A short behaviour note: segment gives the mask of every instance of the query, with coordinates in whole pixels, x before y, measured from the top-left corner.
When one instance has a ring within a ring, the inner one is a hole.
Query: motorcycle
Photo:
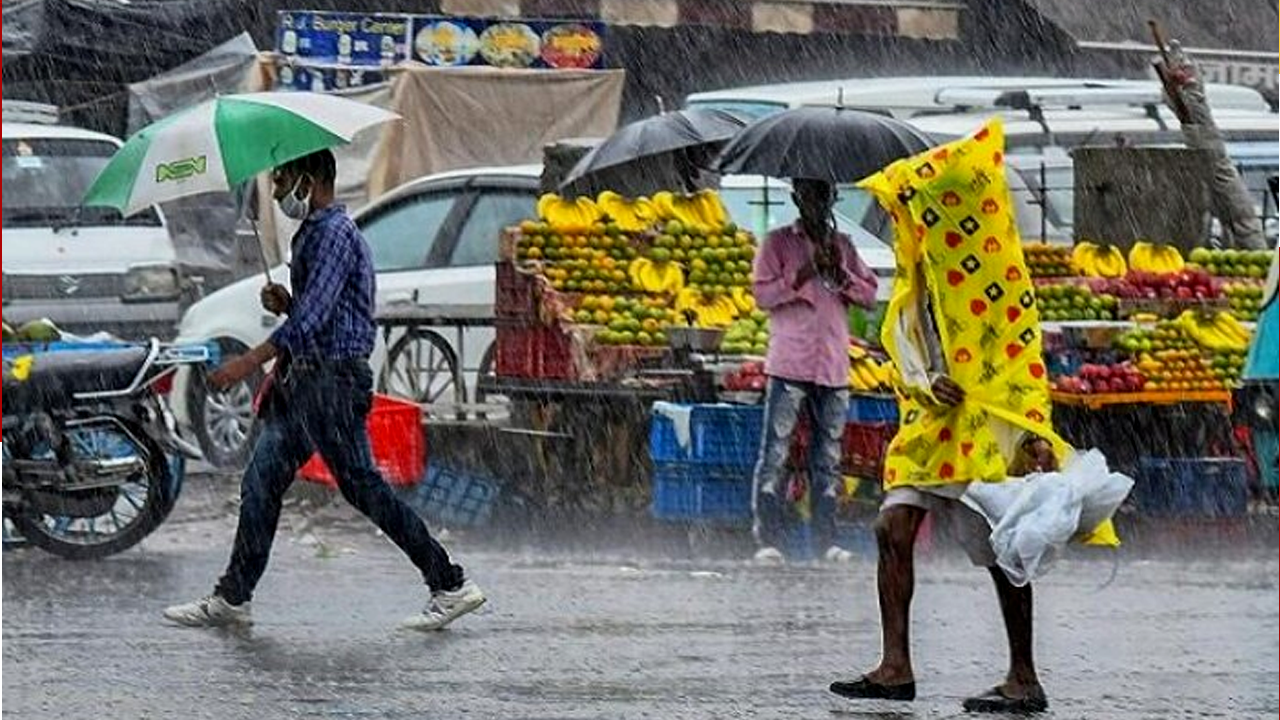
[[[199,448],[181,437],[166,397],[179,366],[212,363],[214,351],[206,345],[163,345],[154,338],[144,345],[63,346],[22,355],[5,348],[3,388],[3,517],[25,541],[68,559],[95,559],[115,554],[136,545],[164,521],[176,503],[181,483],[180,459],[202,459]]]

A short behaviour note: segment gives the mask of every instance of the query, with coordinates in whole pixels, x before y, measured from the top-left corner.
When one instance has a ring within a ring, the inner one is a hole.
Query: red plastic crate
[[[375,463],[387,483],[401,487],[414,485],[422,479],[426,466],[426,441],[422,426],[422,410],[417,404],[383,395],[375,395],[371,411],[367,419],[367,427]],[[299,476],[306,480],[337,488],[337,483],[326,464],[317,453],[299,470]]]
[[[496,267],[495,317],[507,319],[532,320],[538,316],[538,298],[536,288],[537,281],[533,275],[518,271],[514,264],[509,262],[498,262]]]
[[[897,430],[896,424],[882,423],[872,424],[850,423],[846,425],[843,441],[843,471],[850,476],[878,480],[882,478],[886,451]]]
[[[847,423],[843,434],[841,472],[849,476],[878,481],[882,477],[885,452],[897,429],[896,424],[880,423],[871,424]],[[808,463],[808,451],[811,435],[807,418],[802,418],[797,428],[790,455],[793,464],[802,467]]]
[[[536,325],[498,325],[497,337],[496,373],[500,376],[520,378],[570,380],[576,378],[569,336],[558,328]]]

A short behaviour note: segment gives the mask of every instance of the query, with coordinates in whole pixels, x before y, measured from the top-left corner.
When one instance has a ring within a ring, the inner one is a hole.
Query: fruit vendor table
[[[1075,447],[1099,449],[1106,455],[1113,468],[1137,478],[1142,458],[1196,458],[1233,457],[1237,455],[1231,420],[1231,395],[1227,392],[1137,393],[1081,395],[1054,393],[1054,425],[1058,432]]]
[[[648,434],[651,408],[655,402],[714,402],[715,377],[693,366],[679,368],[671,357],[649,361],[615,380],[589,382],[556,379],[485,376],[478,381],[478,392],[491,396],[504,396],[510,401],[511,423],[501,431],[530,444],[526,472],[521,473],[521,495],[536,499],[536,504],[559,515],[576,518],[621,516],[640,517],[647,515],[649,500]]]

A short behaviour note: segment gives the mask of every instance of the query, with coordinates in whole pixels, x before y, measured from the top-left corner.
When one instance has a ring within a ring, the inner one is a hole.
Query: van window
[[[65,223],[86,226],[120,225],[137,226],[160,226],[159,215],[152,209],[147,209],[124,219],[116,209],[97,207],[80,207],[81,200],[94,180],[117,149],[114,144],[99,140],[44,138],[3,139],[3,200],[2,223],[4,228],[44,227]]]

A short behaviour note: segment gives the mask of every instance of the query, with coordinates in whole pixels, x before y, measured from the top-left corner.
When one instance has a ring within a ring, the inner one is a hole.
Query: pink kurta
[[[770,342],[765,372],[771,377],[835,388],[848,386],[849,356],[848,306],[856,304],[869,308],[875,305],[876,278],[861,260],[848,237],[842,233],[837,236],[837,246],[841,254],[841,270],[846,281],[841,289],[828,288],[821,278],[813,278],[797,290],[792,287],[798,272],[813,256],[813,244],[798,221],[792,225],[771,231],[756,259],[754,291],[757,304],[771,315]]]

